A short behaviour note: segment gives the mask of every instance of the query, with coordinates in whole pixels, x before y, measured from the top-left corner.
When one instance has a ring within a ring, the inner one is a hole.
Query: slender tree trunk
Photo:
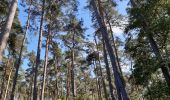
[[[99,70],[95,62],[95,59],[93,62],[94,68],[96,71],[95,70],[96,74],[96,83],[98,94],[98,100],[102,100],[102,96],[101,89],[100,80],[99,76],[100,78],[99,74]]]
[[[115,55],[118,68],[121,75],[123,77],[122,69],[121,68],[119,60],[118,51],[116,47],[115,40],[113,33],[112,27],[109,19],[108,18],[107,12],[105,15],[106,15],[108,26],[109,24],[109,28],[111,32],[111,35],[113,43],[113,47]],[[124,82],[124,79],[123,80]]]
[[[124,85],[125,83],[123,76],[122,70],[119,62],[118,54],[116,46],[115,41],[113,34],[112,28],[108,18],[107,15],[106,13],[106,15],[107,19],[111,33],[112,40],[113,44],[113,47],[114,51],[113,51],[115,55],[116,61],[117,67],[118,65],[118,70],[121,76],[123,82],[123,86],[126,86]],[[118,100],[122,100],[121,93],[120,95],[120,90],[116,91],[118,92]]]
[[[46,42],[46,46],[45,57],[45,61],[43,73],[43,81],[42,85],[41,98],[40,100],[44,100],[44,95],[46,80],[47,72],[48,58],[49,44],[51,33],[51,27],[49,23],[48,34],[48,36]]]
[[[100,95],[101,93],[101,98],[100,99],[102,100],[102,94],[101,85],[100,85],[102,82],[104,94],[106,100],[108,100],[107,90],[106,89],[106,85],[103,78],[101,67],[101,66],[100,64],[97,69],[97,63],[95,60],[95,64],[98,72],[98,77],[99,77],[98,79],[99,91],[101,91]],[[99,63],[100,63],[100,62],[99,61]],[[99,76],[99,74],[100,74],[100,75]]]
[[[105,95],[105,99],[108,100],[108,97],[106,88],[106,84],[105,84],[103,76],[102,71],[101,65],[99,52],[98,45],[96,38],[96,36],[94,36],[95,43],[98,55],[99,60],[98,58],[99,68],[99,72],[100,74],[103,87],[104,95]]]
[[[71,49],[71,84],[72,90],[73,100],[75,99],[76,95],[75,90],[75,86],[74,73],[74,64],[75,56],[74,52],[75,42],[74,44],[75,38],[75,31],[72,38],[73,44],[72,42],[73,45]]]
[[[106,70],[107,74],[107,78],[109,83],[109,87],[111,98],[112,100],[116,100],[115,99],[113,92],[113,88],[111,76],[109,65],[107,57],[107,54],[104,41],[102,38],[103,46],[103,53],[105,65]]]
[[[116,60],[116,63],[118,67],[120,73],[123,77],[123,75],[120,64],[117,50],[114,37],[113,34],[112,28],[108,17],[108,14],[106,13],[101,5],[101,1],[99,0],[98,0],[99,8],[100,6],[99,11],[101,16],[103,20],[103,23],[104,21],[105,22],[105,18],[103,13],[105,13],[106,19],[108,21],[106,21],[109,25],[110,30],[111,32],[111,36],[113,43],[113,47]],[[105,27],[106,27],[105,23],[104,23]]]
[[[33,72],[32,75],[30,85],[30,98],[29,96],[30,99],[28,100],[32,100],[33,92],[33,86],[34,76],[33,78],[34,74]],[[35,61],[33,61],[32,69],[34,69],[35,63]]]
[[[63,86],[64,88],[63,83],[61,79],[61,92],[60,96],[62,97],[64,93],[63,92],[64,89]]]
[[[5,92],[4,99],[2,100],[6,100],[9,88],[9,86],[10,82],[13,69],[14,66],[13,66],[10,68],[10,72],[8,78],[6,87]],[[13,64],[14,65],[14,61]],[[13,60],[12,59],[12,61],[13,61]]]
[[[6,75],[6,71],[9,64],[10,59],[8,55],[8,58],[4,72],[2,83],[1,87],[1,91],[0,94],[1,92],[0,96],[0,100],[2,99],[3,91],[5,83],[4,85],[5,81]]]
[[[67,89],[66,100],[70,100],[70,65],[66,66],[68,67],[67,72]]]
[[[54,95],[55,94],[54,98],[57,99],[59,98],[59,94],[58,83],[58,70],[59,72],[58,67],[58,59],[56,58],[55,60],[57,65],[55,65],[55,69],[56,79],[55,84],[56,82],[55,87],[56,87],[55,91]]]
[[[153,52],[157,58],[157,61],[158,59],[161,63],[161,66],[160,67],[165,78],[166,82],[169,88],[170,86],[170,75],[168,69],[165,64],[162,64],[163,60],[162,56],[161,55],[157,44],[152,35],[153,34],[148,33],[147,36],[148,39],[150,44],[153,51]],[[147,26],[148,27],[149,26],[147,22],[141,13],[140,15],[143,19],[144,20],[143,23],[144,30],[148,30]],[[131,3],[133,7],[137,7],[137,5],[135,1],[134,0],[130,0]]]
[[[33,87],[32,89],[33,82],[33,78],[31,78],[30,91],[29,92],[30,94],[28,98],[30,99],[28,100],[31,100],[32,96]]]
[[[13,80],[14,78],[13,83],[11,94],[10,98],[11,96],[10,100],[14,100],[14,95],[17,81],[19,68],[21,64],[22,55],[25,42],[27,33],[30,23],[31,9],[31,4],[29,8],[28,19],[27,20],[25,33],[23,38],[21,47],[18,60],[15,68],[16,68],[14,77]]]
[[[55,90],[55,100],[59,98],[58,92],[59,93],[59,89],[58,89],[58,79],[56,78],[56,90]],[[57,74],[57,73],[56,73]],[[57,75],[56,76],[57,76]]]
[[[41,19],[40,26],[39,38],[38,43],[37,52],[36,61],[36,65],[34,71],[34,81],[33,96],[33,100],[37,100],[37,80],[38,68],[40,64],[40,55],[42,43],[42,39],[43,25],[44,18],[45,6],[45,0],[43,0],[42,11]]]
[[[91,3],[94,9],[98,23],[101,28],[102,36],[106,44],[106,47],[109,54],[113,70],[115,79],[115,84],[118,91],[120,90],[120,91],[122,95],[123,100],[129,100],[129,99],[124,86],[123,87],[123,83],[120,75],[118,71],[116,62],[115,55],[114,55],[112,47],[109,40],[108,33],[103,21],[102,22],[102,18],[99,13],[95,2],[94,0],[92,0],[92,1]]]
[[[71,81],[72,93],[74,99],[75,97],[75,95],[74,84],[75,86],[74,81],[74,50],[72,48],[72,52],[71,56],[72,54],[71,59]]]
[[[7,17],[5,26],[3,31],[0,35],[0,63],[2,60],[3,53],[7,43],[7,39],[8,40],[12,25],[15,14],[17,8],[18,0],[12,0],[8,15]]]

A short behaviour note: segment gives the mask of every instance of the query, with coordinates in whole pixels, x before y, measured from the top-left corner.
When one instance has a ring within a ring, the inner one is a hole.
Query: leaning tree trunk
[[[29,7],[28,19],[27,20],[25,33],[23,38],[21,47],[18,60],[15,68],[16,68],[14,78],[13,77],[14,81],[13,79],[13,84],[11,93],[10,100],[14,100],[14,96],[15,90],[16,85],[18,76],[19,68],[21,64],[22,55],[23,51],[24,45],[26,38],[27,33],[30,23],[31,9],[31,4]]]
[[[7,43],[7,39],[8,40],[12,25],[15,14],[17,8],[18,0],[12,0],[8,15],[7,17],[5,26],[3,31],[0,35],[0,63],[2,60],[3,53]]]
[[[33,96],[33,100],[37,100],[37,80],[38,68],[40,64],[40,55],[42,43],[42,39],[43,25],[44,18],[45,6],[45,0],[43,0],[42,11],[41,19],[40,26],[39,38],[38,43],[37,52],[36,61],[36,65],[34,71],[34,81]]]
[[[107,76],[108,81],[109,83],[109,87],[111,98],[112,100],[116,100],[115,99],[113,92],[113,88],[111,76],[109,65],[107,57],[107,54],[104,41],[102,38],[103,46],[103,53],[105,65]]]
[[[44,100],[44,95],[46,80],[47,70],[48,60],[48,56],[49,46],[49,42],[51,34],[51,28],[49,27],[51,27],[49,23],[48,33],[47,40],[46,39],[46,44],[45,57],[45,61],[43,73],[43,80],[42,87],[41,96],[40,100]]]
[[[112,27],[109,19],[107,13],[105,13],[108,25],[109,25],[109,28],[111,32],[111,35],[113,43],[113,47],[115,55],[118,68],[120,73],[123,79],[123,75],[122,71],[119,60],[118,51],[116,47],[115,39],[113,33]],[[123,80],[124,82],[124,79]]]
[[[160,67],[165,78],[166,82],[169,88],[170,86],[170,75],[168,69],[165,64],[162,64],[163,60],[162,56],[161,55],[157,44],[152,35],[153,34],[148,33],[147,35],[147,39],[148,39],[150,44],[153,51],[153,52],[157,58],[157,60],[161,61],[161,66]],[[148,26],[149,26],[147,22],[142,14],[140,14],[140,15],[143,20],[143,26],[144,30],[148,30]],[[137,5],[135,1],[134,0],[130,0],[131,3],[133,7],[137,7]]]
[[[118,92],[120,89],[120,91],[122,95],[123,100],[129,100],[129,99],[124,86],[123,87],[123,83],[119,72],[118,71],[116,61],[115,56],[113,52],[113,49],[109,40],[109,36],[107,35],[109,35],[103,21],[101,16],[100,15],[98,11],[98,9],[94,0],[92,0],[91,3],[95,12],[96,18],[101,29],[102,35],[102,36],[106,44],[106,47],[109,54],[113,70],[114,74],[115,82],[115,84]]]
[[[124,80],[122,71],[119,60],[118,53],[116,46],[115,41],[113,34],[112,28],[108,18],[107,16],[107,12],[106,14],[107,22],[108,22],[111,33],[111,34],[113,45],[114,52],[116,60],[116,63],[118,67],[118,70],[121,76],[123,82],[123,86],[125,86],[124,83],[125,85],[125,81]],[[118,92],[121,90],[117,91],[118,93],[118,100],[119,100],[123,99],[121,98],[121,94]]]
[[[165,64],[162,64],[163,63],[163,59],[160,53],[158,46],[155,41],[153,37],[151,36],[153,35],[148,35],[148,39],[152,48],[153,51],[157,58],[157,59],[161,61],[161,65],[160,67],[165,78],[166,82],[168,86],[169,88],[170,86],[170,75],[168,69]]]
[[[95,43],[98,55],[98,59],[99,67],[99,74],[100,74],[103,87],[104,95],[105,95],[105,99],[108,100],[107,90],[106,89],[106,85],[104,81],[104,77],[103,77],[101,65],[99,52],[98,45],[96,38],[96,36],[94,36]]]

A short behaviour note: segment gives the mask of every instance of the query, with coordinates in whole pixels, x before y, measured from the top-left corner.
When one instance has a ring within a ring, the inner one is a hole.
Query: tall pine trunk
[[[13,84],[11,93],[10,100],[14,100],[14,95],[17,82],[18,75],[20,64],[21,66],[21,62],[23,50],[26,38],[26,37],[30,23],[31,9],[31,5],[29,6],[28,19],[27,20],[25,33],[23,38],[21,47],[18,60],[15,68],[16,68],[14,77],[13,78]]]
[[[58,81],[58,77],[59,79],[58,75],[59,69],[57,68],[59,68],[58,64],[58,60],[55,56],[56,59],[54,60],[56,61],[55,66],[55,72],[56,76],[55,87],[56,89],[54,91],[54,99],[58,99],[59,98],[59,94]],[[56,66],[56,64],[57,64],[57,65]]]
[[[129,100],[129,99],[124,86],[123,87],[123,83],[119,72],[118,71],[116,61],[115,56],[113,52],[113,48],[112,47],[109,39],[109,35],[102,19],[102,18],[99,13],[95,2],[96,1],[92,0],[91,3],[93,7],[96,17],[98,23],[101,29],[102,35],[102,36],[106,44],[106,47],[109,54],[113,70],[115,79],[115,84],[118,92],[120,89],[120,91],[122,95],[123,100]]]
[[[56,82],[55,87],[56,88],[55,93],[55,99],[58,99],[59,97],[59,92],[58,83],[58,79],[57,78],[59,77],[57,77],[56,76]],[[56,75],[57,76],[57,73],[56,71]]]
[[[70,100],[70,78],[71,80],[70,67],[71,67],[68,63],[67,68],[67,84],[66,89],[67,87],[66,96],[66,100]]]
[[[5,26],[2,33],[0,35],[0,63],[2,60],[3,53],[7,43],[7,39],[8,40],[12,25],[16,11],[18,2],[18,0],[12,0],[8,15],[7,17]]]
[[[123,77],[122,69],[121,68],[119,60],[118,51],[116,46],[115,39],[113,33],[112,27],[109,19],[107,13],[105,14],[106,16],[107,22],[109,26],[110,32],[111,30],[111,35],[113,43],[113,47],[115,55],[118,68],[121,75]]]
[[[166,82],[169,88],[170,86],[170,76],[167,66],[166,68],[166,64],[162,64],[163,63],[163,59],[160,53],[158,46],[151,33],[149,33],[145,36],[147,36],[147,40],[148,39],[150,44],[153,51],[153,52],[157,58],[157,60],[161,61],[161,65],[160,67],[165,78]],[[143,23],[144,30],[148,30],[148,29],[147,26],[148,28],[148,23],[147,22],[143,16],[144,15],[140,14],[141,18],[144,20]],[[137,5],[135,1],[134,0],[130,0],[131,4],[133,7],[137,7]]]
[[[75,31],[74,29],[73,38],[72,36],[72,40],[73,44],[72,42],[71,55],[71,82],[72,92],[73,98],[74,100],[76,96],[75,89],[75,85],[74,72],[74,67],[75,53],[74,55],[75,51],[74,53],[75,46],[75,42],[74,44],[75,38]]]
[[[99,74],[99,70],[96,64],[96,60],[93,60],[92,63],[93,63],[96,76],[96,84],[98,96],[98,100],[102,100],[102,95],[101,86],[100,83],[101,85],[100,80],[99,76],[100,78]]]
[[[120,74],[122,79],[123,85],[124,87],[125,81],[124,80],[122,71],[119,60],[118,53],[116,46],[115,41],[113,34],[113,33],[111,25],[107,16],[107,13],[106,15],[107,21],[109,25],[109,28],[111,32],[111,34],[113,46],[114,51],[113,51],[115,55],[117,67],[118,67],[118,70]],[[118,100],[121,100],[122,98],[120,92],[120,90],[116,91],[118,92]]]
[[[105,95],[105,99],[108,100],[107,89],[106,91],[106,86],[102,72],[102,70],[101,65],[99,52],[97,40],[95,35],[94,37],[95,43],[98,55],[98,59],[99,67],[99,74],[100,74],[103,87],[104,95]]]
[[[75,92],[74,87],[75,89],[74,85],[75,87],[74,80],[74,48],[72,48],[71,55],[71,80],[72,94],[74,99],[75,95]]]
[[[107,54],[105,44],[103,39],[102,38],[103,46],[103,53],[105,65],[107,76],[107,78],[109,83],[109,87],[111,98],[112,100],[116,100],[115,99],[113,92],[113,88],[111,76],[109,65],[107,57]]]
[[[43,25],[44,18],[45,6],[45,0],[43,0],[42,11],[41,17],[40,28],[39,36],[38,43],[37,52],[36,61],[36,65],[34,71],[34,81],[33,96],[33,100],[37,100],[37,80],[38,68],[40,64],[40,55],[42,44],[42,39]]]
[[[41,96],[40,100],[44,100],[44,95],[46,80],[47,72],[48,58],[49,44],[51,33],[51,27],[49,23],[48,33],[47,40],[46,39],[46,44],[45,57],[45,61],[43,73],[43,80],[42,87]]]
[[[31,82],[30,83],[30,87],[29,94],[31,95],[28,95],[29,97],[28,96],[29,100],[32,100],[33,90],[33,86],[32,88],[34,79],[33,76],[35,75],[32,73]],[[33,61],[32,69],[34,69],[35,61]]]

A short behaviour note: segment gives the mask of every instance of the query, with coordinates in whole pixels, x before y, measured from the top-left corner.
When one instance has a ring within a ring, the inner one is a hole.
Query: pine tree
[[[111,60],[113,70],[115,79],[115,84],[118,92],[120,92],[124,100],[128,100],[129,99],[126,92],[124,85],[123,87],[123,83],[122,81],[119,73],[117,67],[115,59],[115,55],[114,55],[112,47],[110,43],[107,30],[105,26],[102,18],[99,13],[98,9],[94,0],[92,0],[91,3],[92,6],[94,10],[95,16],[97,20],[99,25],[101,28],[101,30],[102,36],[105,41],[107,49],[108,52]],[[99,8],[100,10],[100,7]],[[120,98],[120,95],[119,96]]]
[[[17,8],[18,0],[12,0],[8,15],[7,17],[5,26],[3,32],[1,33],[0,40],[0,63],[2,60],[2,58],[4,50],[7,44],[7,40],[8,40],[11,29],[15,14]]]
[[[42,38],[43,26],[44,19],[45,7],[45,0],[43,0],[42,9],[41,17],[40,26],[39,38],[38,43],[37,52],[36,61],[36,65],[34,71],[34,81],[33,96],[33,100],[37,100],[37,75],[38,71],[37,73],[38,70],[37,70],[40,64],[40,55],[42,43],[40,42],[42,42]]]

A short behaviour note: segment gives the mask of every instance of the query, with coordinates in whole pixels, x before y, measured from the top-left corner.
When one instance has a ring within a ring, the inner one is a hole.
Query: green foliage
[[[1,0],[0,3],[0,16],[5,15],[7,14],[8,8],[7,10],[8,1],[6,0]]]
[[[62,54],[61,53],[61,49],[59,47],[58,43],[54,42],[52,42],[52,46],[51,50],[52,54],[54,54],[55,57],[60,58],[61,58]]]
[[[148,40],[148,35],[154,36],[153,37],[157,44],[161,54],[161,56],[168,57],[169,55],[168,53],[170,49],[166,49],[168,47],[169,43],[168,44],[169,38],[170,29],[168,11],[168,6],[170,3],[168,0],[133,0],[136,2],[136,6],[131,6],[133,7],[128,9],[129,17],[129,23],[125,30],[125,31],[128,35],[128,37],[126,41],[125,49],[126,53],[130,55],[134,62],[130,79],[134,79],[132,83],[135,83],[136,85],[140,85],[144,86],[143,92],[144,92],[145,87],[146,89],[145,95],[147,99],[152,100],[163,100],[169,98],[164,92],[168,89],[164,82],[160,81],[157,81],[153,80],[153,75],[160,75],[160,73],[156,73],[159,71],[160,66],[165,65],[165,63],[170,60],[167,58],[166,60],[162,61],[158,60],[154,54]],[[163,77],[159,77],[157,80],[161,80],[162,78]],[[168,51],[164,51],[165,49]]]
[[[17,35],[15,34],[10,34],[8,42],[9,47],[12,52],[13,55],[15,55],[16,51],[16,45]]]
[[[160,80],[156,80],[151,83],[152,85],[149,87],[148,88],[144,95],[144,97],[148,100],[166,100],[170,99],[170,90],[167,86],[165,82]]]

